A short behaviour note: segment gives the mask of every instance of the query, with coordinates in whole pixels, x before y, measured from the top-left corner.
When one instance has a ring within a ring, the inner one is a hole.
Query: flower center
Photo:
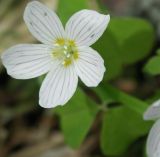
[[[72,64],[74,60],[78,59],[79,56],[77,47],[74,41],[70,40],[60,39],[58,39],[55,44],[55,47],[53,52],[52,53],[53,57],[55,57],[60,60],[61,60],[63,65],[66,67]]]

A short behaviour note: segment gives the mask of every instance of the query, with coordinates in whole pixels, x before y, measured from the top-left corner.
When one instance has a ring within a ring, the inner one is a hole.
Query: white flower
[[[110,15],[102,15],[95,11],[89,10],[83,10],[76,13],[70,18],[66,25],[64,30],[62,24],[56,14],[45,6],[37,1],[33,1],[28,4],[25,10],[24,15],[24,19],[29,30],[33,35],[36,38],[44,44],[23,44],[15,46],[9,49],[3,53],[2,57],[2,61],[7,70],[8,74],[17,79],[28,79],[37,77],[44,74],[48,72],[48,73],[42,84],[40,91],[39,97],[39,103],[42,107],[46,108],[50,108],[59,105],[64,105],[72,96],[76,90],[78,81],[78,77],[83,81],[86,86],[91,87],[95,87],[102,81],[103,77],[105,71],[104,62],[100,55],[94,50],[90,46],[98,40],[105,30],[110,20]]]
[[[160,157],[160,119],[156,121],[151,130],[148,137],[147,142],[147,153],[148,157]]]
[[[151,105],[144,114],[144,119],[147,120],[157,120],[153,126],[149,134],[147,141],[147,153],[148,157],[160,157],[160,100],[155,101],[152,105],[151,103]]]
[[[144,116],[143,116],[145,120],[155,120],[159,118],[160,118],[160,100],[155,101],[149,108],[148,106],[148,108],[144,114]]]

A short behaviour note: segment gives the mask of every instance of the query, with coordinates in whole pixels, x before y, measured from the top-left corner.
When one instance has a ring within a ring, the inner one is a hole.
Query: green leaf
[[[119,156],[123,154],[126,151],[130,144],[131,144],[136,140],[141,137],[147,134],[151,126],[151,124],[152,123],[143,121],[142,116],[124,106],[120,106],[109,110],[105,114],[103,120],[102,130],[101,135],[101,147],[104,154],[109,155],[115,155]]]
[[[78,148],[81,144],[86,136],[95,118],[98,111],[99,110],[97,105],[86,96],[82,90],[78,89],[76,92],[76,93],[71,99],[68,104],[67,104],[64,106],[56,108],[56,111],[55,111],[60,117],[61,122],[61,126],[64,136],[66,143],[70,145],[70,146],[74,148]]]
[[[70,1],[65,0],[61,0],[59,1],[58,10],[58,16],[59,14],[61,21],[62,19],[63,24],[65,24],[72,15],[76,12],[82,9],[88,8],[88,5],[87,0],[68,0]]]
[[[160,56],[154,56],[156,57],[152,57],[145,66],[144,69],[144,71],[152,75],[156,75],[160,74]]]
[[[105,74],[105,78],[108,80],[112,79],[116,77],[122,73],[123,66],[128,64],[132,64],[142,59],[150,53],[154,43],[154,40],[155,36],[153,26],[145,20],[136,18],[113,18],[112,16],[109,26],[106,31],[100,39],[94,46],[95,49],[101,54],[105,61],[107,71]]]
[[[124,63],[134,63],[145,57],[150,51],[153,46],[154,40],[155,39],[153,26],[148,22],[145,20],[137,18],[114,18],[111,23],[110,26],[110,30],[114,35],[117,41],[121,48],[121,58],[123,58]]]

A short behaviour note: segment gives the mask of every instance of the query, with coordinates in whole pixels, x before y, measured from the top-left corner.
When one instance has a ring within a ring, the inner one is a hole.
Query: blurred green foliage
[[[89,8],[87,6],[87,3],[88,5],[87,0],[79,0],[81,1],[77,0],[70,0],[68,4],[68,1],[64,0],[60,0],[59,2],[58,9],[58,14],[64,25],[65,27],[65,25],[68,20],[73,14],[81,9]]]

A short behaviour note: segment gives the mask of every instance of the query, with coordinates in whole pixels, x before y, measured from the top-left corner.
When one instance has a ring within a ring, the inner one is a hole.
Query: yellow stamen
[[[76,46],[75,41],[71,40],[69,40],[68,43],[70,46],[75,47]]]
[[[70,59],[65,59],[62,64],[66,67],[72,64],[72,60]]]
[[[73,60],[77,60],[79,57],[79,55],[77,47],[75,41],[71,40],[61,39],[63,38],[58,38],[55,43],[55,47],[53,52],[52,53],[52,57],[56,58],[62,61],[63,66],[67,67],[73,63]]]
[[[65,44],[65,40],[61,38],[59,38],[56,40],[56,44],[60,45],[64,45]]]
[[[78,52],[74,52],[73,55],[73,57],[76,61],[79,57],[79,53]]]

